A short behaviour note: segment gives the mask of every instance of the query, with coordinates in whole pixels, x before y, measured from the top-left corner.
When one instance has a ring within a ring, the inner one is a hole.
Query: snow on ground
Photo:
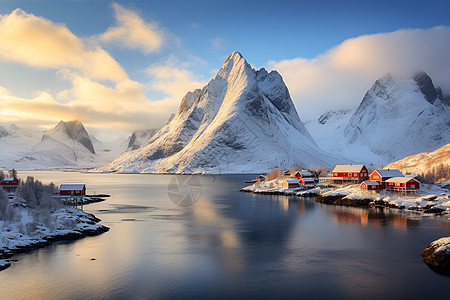
[[[379,192],[361,190],[359,184],[351,185],[338,188],[329,188],[317,187],[302,191],[297,188],[286,189],[282,185],[285,180],[284,178],[279,178],[271,181],[258,182],[250,186],[244,187],[243,191],[258,193],[281,193],[294,194],[298,196],[304,196],[319,195],[326,197],[340,196],[346,199],[358,200],[369,199],[373,201],[380,200],[392,207],[420,210],[425,210],[429,208],[438,209],[450,214],[450,194],[448,189],[441,187],[442,184],[438,185],[434,184],[422,184],[422,187],[420,196],[415,195],[403,196],[392,194],[388,194],[384,191]]]
[[[5,214],[0,222],[0,269],[7,267],[10,264],[6,258],[10,257],[13,253],[17,253],[35,246],[46,244],[50,241],[55,240],[64,239],[64,237],[80,237],[86,235],[107,231],[107,228],[100,224],[96,224],[99,220],[92,215],[75,208],[66,207],[51,211],[47,209],[16,207],[12,207]]]

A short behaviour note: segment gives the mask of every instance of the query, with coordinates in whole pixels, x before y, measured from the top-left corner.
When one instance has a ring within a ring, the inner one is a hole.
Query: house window
[[[411,188],[415,188],[415,184],[411,184]]]

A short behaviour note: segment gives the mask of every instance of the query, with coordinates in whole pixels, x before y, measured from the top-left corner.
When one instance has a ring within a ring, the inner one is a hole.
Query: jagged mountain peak
[[[87,148],[91,153],[96,154],[91,140],[89,135],[81,121],[77,120],[67,121],[61,121],[55,126],[54,131],[59,132],[67,135],[69,138],[77,141]],[[43,137],[44,138],[45,134]]]
[[[205,87],[187,93],[183,98],[177,114],[151,138],[145,147],[121,155],[113,162],[101,169],[110,171],[188,173],[197,172],[210,172],[223,173],[268,171],[275,167],[286,167],[301,163],[306,167],[330,164],[335,158],[319,149],[301,121],[282,78],[278,72],[252,68],[239,52],[233,52],[226,59],[219,71]]]

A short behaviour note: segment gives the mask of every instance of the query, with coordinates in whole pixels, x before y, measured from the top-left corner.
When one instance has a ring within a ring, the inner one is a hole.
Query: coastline
[[[323,188],[317,187],[307,190],[301,190],[294,188],[287,189],[279,188],[269,188],[262,186],[256,186],[256,184],[239,189],[243,192],[268,195],[280,195],[302,197],[314,197],[314,201],[326,204],[357,207],[382,207],[398,209],[405,209],[417,211],[425,213],[442,214],[450,214],[450,199],[448,194],[443,190],[438,190],[434,193],[428,195],[412,197],[401,197],[396,195],[370,194],[365,194],[360,192],[359,185],[350,186],[338,188]]]
[[[10,258],[17,254],[25,253],[40,248],[62,241],[76,240],[85,237],[98,235],[108,231],[110,228],[104,225],[98,224],[101,220],[94,215],[74,208],[62,208],[53,213],[57,218],[76,223],[72,228],[60,228],[50,229],[41,224],[37,225],[32,235],[23,234],[19,232],[9,231],[2,233],[2,244],[0,248],[0,271],[4,270],[11,266]]]

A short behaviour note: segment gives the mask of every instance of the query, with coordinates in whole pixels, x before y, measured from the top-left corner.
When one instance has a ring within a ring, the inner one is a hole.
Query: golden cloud
[[[115,16],[118,26],[108,29],[105,33],[100,36],[100,41],[111,43],[133,49],[137,49],[146,54],[159,50],[164,42],[164,35],[163,30],[153,23],[145,22],[135,11],[129,10],[116,3],[113,3],[113,7],[115,11]]]
[[[119,64],[105,51],[98,47],[90,49],[64,25],[54,23],[41,17],[26,13],[20,9],[16,9],[11,14],[0,16],[0,55],[5,59],[22,63],[35,67],[44,68],[68,68],[80,71],[87,76],[94,79],[119,81],[127,77],[125,72]]]

